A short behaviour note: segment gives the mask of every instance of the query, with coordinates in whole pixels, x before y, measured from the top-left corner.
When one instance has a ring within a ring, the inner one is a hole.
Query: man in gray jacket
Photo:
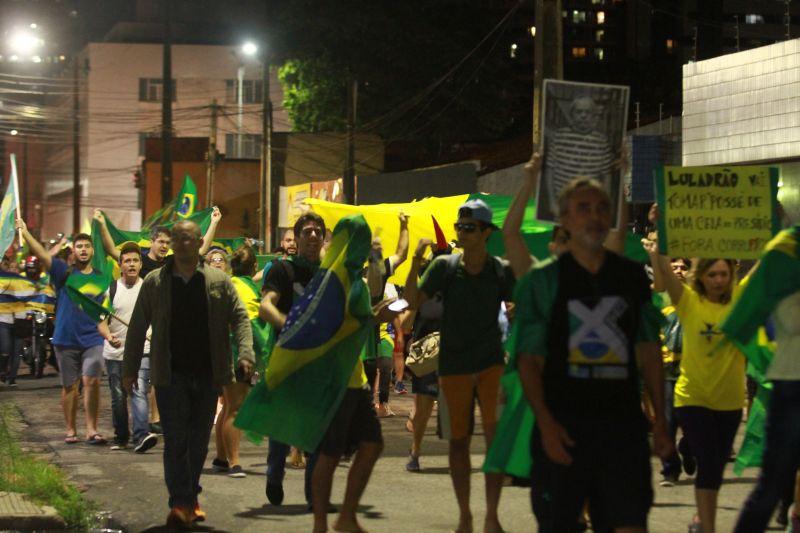
[[[167,527],[185,528],[206,518],[198,504],[199,480],[206,455],[217,402],[222,386],[234,381],[234,363],[232,358],[230,332],[239,348],[238,372],[246,380],[251,373],[254,361],[251,329],[246,310],[228,276],[222,271],[205,266],[199,256],[202,239],[200,229],[194,222],[180,221],[172,227],[173,256],[168,258],[164,266],[152,272],[146,277],[132,315],[123,360],[123,384],[129,391],[135,386],[148,327],[152,326],[150,361],[151,375],[164,433],[164,469],[171,511],[167,519]]]

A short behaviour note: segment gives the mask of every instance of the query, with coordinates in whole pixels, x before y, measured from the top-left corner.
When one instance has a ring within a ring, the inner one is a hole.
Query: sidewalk
[[[0,401],[14,400],[30,427],[22,439],[28,447],[48,453],[102,510],[111,512],[113,523],[122,524],[126,531],[160,531],[168,512],[162,465],[162,442],[146,454],[135,454],[131,450],[113,452],[107,447],[97,447],[84,444],[65,445],[60,405],[60,385],[55,374],[39,380],[20,378],[16,389],[0,388]],[[449,531],[456,526],[457,509],[448,472],[446,444],[436,438],[433,418],[423,445],[422,474],[409,474],[404,469],[411,435],[405,430],[405,420],[413,401],[412,395],[398,396],[393,394],[390,401],[396,417],[382,420],[386,448],[374,471],[362,501],[360,520],[367,531]],[[241,463],[248,476],[242,480],[211,472],[210,461],[215,452],[212,437],[207,466],[202,478],[201,504],[208,514],[208,521],[198,530],[239,532],[274,531],[289,532],[310,530],[312,522],[303,497],[303,471],[287,469],[284,506],[275,508],[266,503],[265,490],[266,443],[258,446],[246,441],[242,442]],[[681,481],[675,488],[658,487],[660,465],[653,461],[656,503],[650,515],[650,532],[660,533],[684,532],[695,510],[692,481]],[[743,478],[734,478],[729,468],[721,491],[717,527],[720,532],[731,531],[741,505],[752,487],[757,471],[747,471]],[[528,489],[509,487],[503,491],[500,515],[506,531],[533,531],[536,527],[530,508]],[[477,475],[484,449],[481,435],[473,440],[473,453],[472,504],[476,530],[480,530],[485,508],[482,476]],[[100,431],[109,439],[113,436],[108,388],[104,381],[102,388]],[[341,503],[348,467],[345,463],[337,470],[331,502]]]

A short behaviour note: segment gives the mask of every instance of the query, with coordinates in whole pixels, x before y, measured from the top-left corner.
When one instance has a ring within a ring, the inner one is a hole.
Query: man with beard
[[[94,252],[91,237],[83,232],[73,238],[74,264],[71,268],[61,259],[53,258],[43,246],[29,233],[23,220],[18,218],[16,226],[29,246],[32,253],[41,261],[43,269],[50,273],[51,281],[57,292],[57,312],[54,335],[52,341],[59,366],[62,385],[62,402],[66,425],[65,443],[72,444],[79,442],[76,431],[76,418],[79,396],[78,381],[82,379],[86,430],[86,443],[94,445],[106,444],[106,439],[96,431],[99,406],[99,385],[103,369],[103,338],[97,329],[96,323],[70,300],[65,287],[69,277],[91,277],[94,273],[91,263]]]

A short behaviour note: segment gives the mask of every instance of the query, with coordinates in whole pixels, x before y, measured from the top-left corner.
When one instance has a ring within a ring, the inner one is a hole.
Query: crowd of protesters
[[[745,358],[738,344],[727,342],[720,328],[758,265],[746,274],[734,260],[675,258],[659,255],[655,230],[642,241],[651,261],[647,266],[623,257],[627,217],[612,231],[612,202],[604,188],[592,179],[578,177],[565,186],[556,204],[560,225],[554,228],[549,260],[532,258],[520,231],[526,206],[539,180],[542,159],[534,155],[502,228],[506,257],[493,257],[486,247],[496,227],[491,208],[482,200],[468,200],[458,211],[453,244],[432,227],[430,237],[415,243],[406,280],[388,282],[409,254],[408,216],[399,213],[399,240],[394,254],[385,258],[381,239],[374,236],[363,274],[374,310],[373,333],[362,350],[349,388],[318,450],[299,450],[272,438],[267,447],[265,495],[273,506],[283,505],[285,464],[306,469],[304,499],[314,515],[314,531],[326,531],[333,474],[342,457],[354,453],[346,495],[334,529],[361,532],[356,516],[357,504],[384,446],[380,418],[393,416],[390,392],[404,394],[407,377],[415,400],[408,421],[408,473],[420,472],[424,436],[436,406],[439,434],[449,442],[448,462],[459,516],[453,518],[458,532],[472,532],[470,440],[476,429],[476,406],[487,448],[493,446],[500,414],[503,372],[516,370],[536,421],[530,440],[531,506],[541,532],[645,531],[653,499],[651,453],[662,459],[661,487],[672,487],[682,475],[694,476],[696,513],[685,517],[690,532],[714,533],[718,496],[746,406]],[[282,237],[277,257],[260,269],[254,248],[246,245],[232,252],[211,246],[221,215],[216,209],[206,235],[189,220],[153,229],[148,250],[130,242],[116,248],[100,212],[95,213],[107,253],[119,263],[120,277],[103,293],[116,313],[98,324],[77,307],[66,292],[67,279],[92,276],[93,239],[87,234],[74,235],[65,256],[66,239],[47,249],[17,222],[31,255],[21,264],[5,259],[2,268],[54,286],[57,305],[52,343],[59,369],[66,444],[110,445],[112,451],[146,452],[163,440],[164,475],[169,495],[168,526],[185,527],[207,518],[199,503],[200,481],[214,427],[213,471],[244,478],[239,455],[241,432],[233,424],[265,354],[255,353],[251,320],[263,320],[279,336],[291,311],[319,270],[330,234],[322,217],[307,211]],[[767,449],[774,452],[741,516],[737,531],[763,531],[777,505],[779,523],[800,530],[794,478],[800,463],[800,365],[798,355],[798,293],[792,293],[779,307],[778,367],[769,377],[777,383],[767,425]],[[21,350],[12,315],[0,315],[0,354],[5,385],[15,386]],[[505,475],[485,473],[486,513],[481,527],[487,532],[502,532],[499,504]],[[108,376],[114,436],[107,439],[98,430],[101,377]],[[403,362],[414,349],[439,358],[435,370],[418,375]],[[83,435],[79,437],[77,411],[82,396],[85,416]],[[388,311],[386,304],[401,299],[409,305]],[[654,205],[649,219],[654,227],[660,213]]]

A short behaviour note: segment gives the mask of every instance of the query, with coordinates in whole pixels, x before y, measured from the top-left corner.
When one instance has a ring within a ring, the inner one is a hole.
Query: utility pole
[[[345,168],[343,183],[343,191],[345,199],[345,203],[355,205],[357,200],[355,185],[355,125],[357,113],[357,92],[358,82],[354,78],[348,81],[346,109],[347,121],[346,157]]]
[[[533,141],[534,151],[541,143],[541,132],[542,120],[541,113],[543,96],[542,91],[544,79],[563,79],[563,61],[561,0],[536,0],[535,13],[536,41],[534,47],[534,83],[533,106]]]
[[[735,21],[735,32],[736,52],[740,51],[740,31],[739,18],[738,14],[734,15]]]
[[[217,117],[218,107],[216,98],[212,100],[211,111],[211,120],[207,158],[206,195],[206,203],[207,207],[213,207],[213,195],[217,153],[216,145],[217,131]]]
[[[172,102],[173,98],[171,56],[171,25],[170,0],[164,0],[164,21],[162,77],[162,162],[161,166],[162,188],[162,204],[166,205],[172,198],[172,155],[171,151],[172,143]]]
[[[693,57],[692,61],[696,63],[698,56],[698,27],[699,26],[695,25],[693,35]]]
[[[659,103],[659,135],[663,134],[662,133],[662,129],[663,111],[663,103]]]
[[[269,57],[265,49],[262,64],[262,135],[259,197],[260,201],[259,218],[259,239],[261,243],[261,254],[269,253],[272,248],[272,234],[277,224],[277,211],[273,205],[272,182],[272,134],[273,130],[272,113],[272,106],[270,98],[270,64]]]
[[[791,0],[785,0],[786,11],[785,12],[785,18],[786,32],[785,36],[787,40],[791,39],[791,15],[790,8]]]
[[[80,188],[80,148],[79,133],[80,129],[79,118],[79,94],[80,84],[79,80],[80,70],[79,65],[80,57],[76,55],[74,58],[73,71],[73,142],[73,233],[77,234],[80,230],[81,191]]]

